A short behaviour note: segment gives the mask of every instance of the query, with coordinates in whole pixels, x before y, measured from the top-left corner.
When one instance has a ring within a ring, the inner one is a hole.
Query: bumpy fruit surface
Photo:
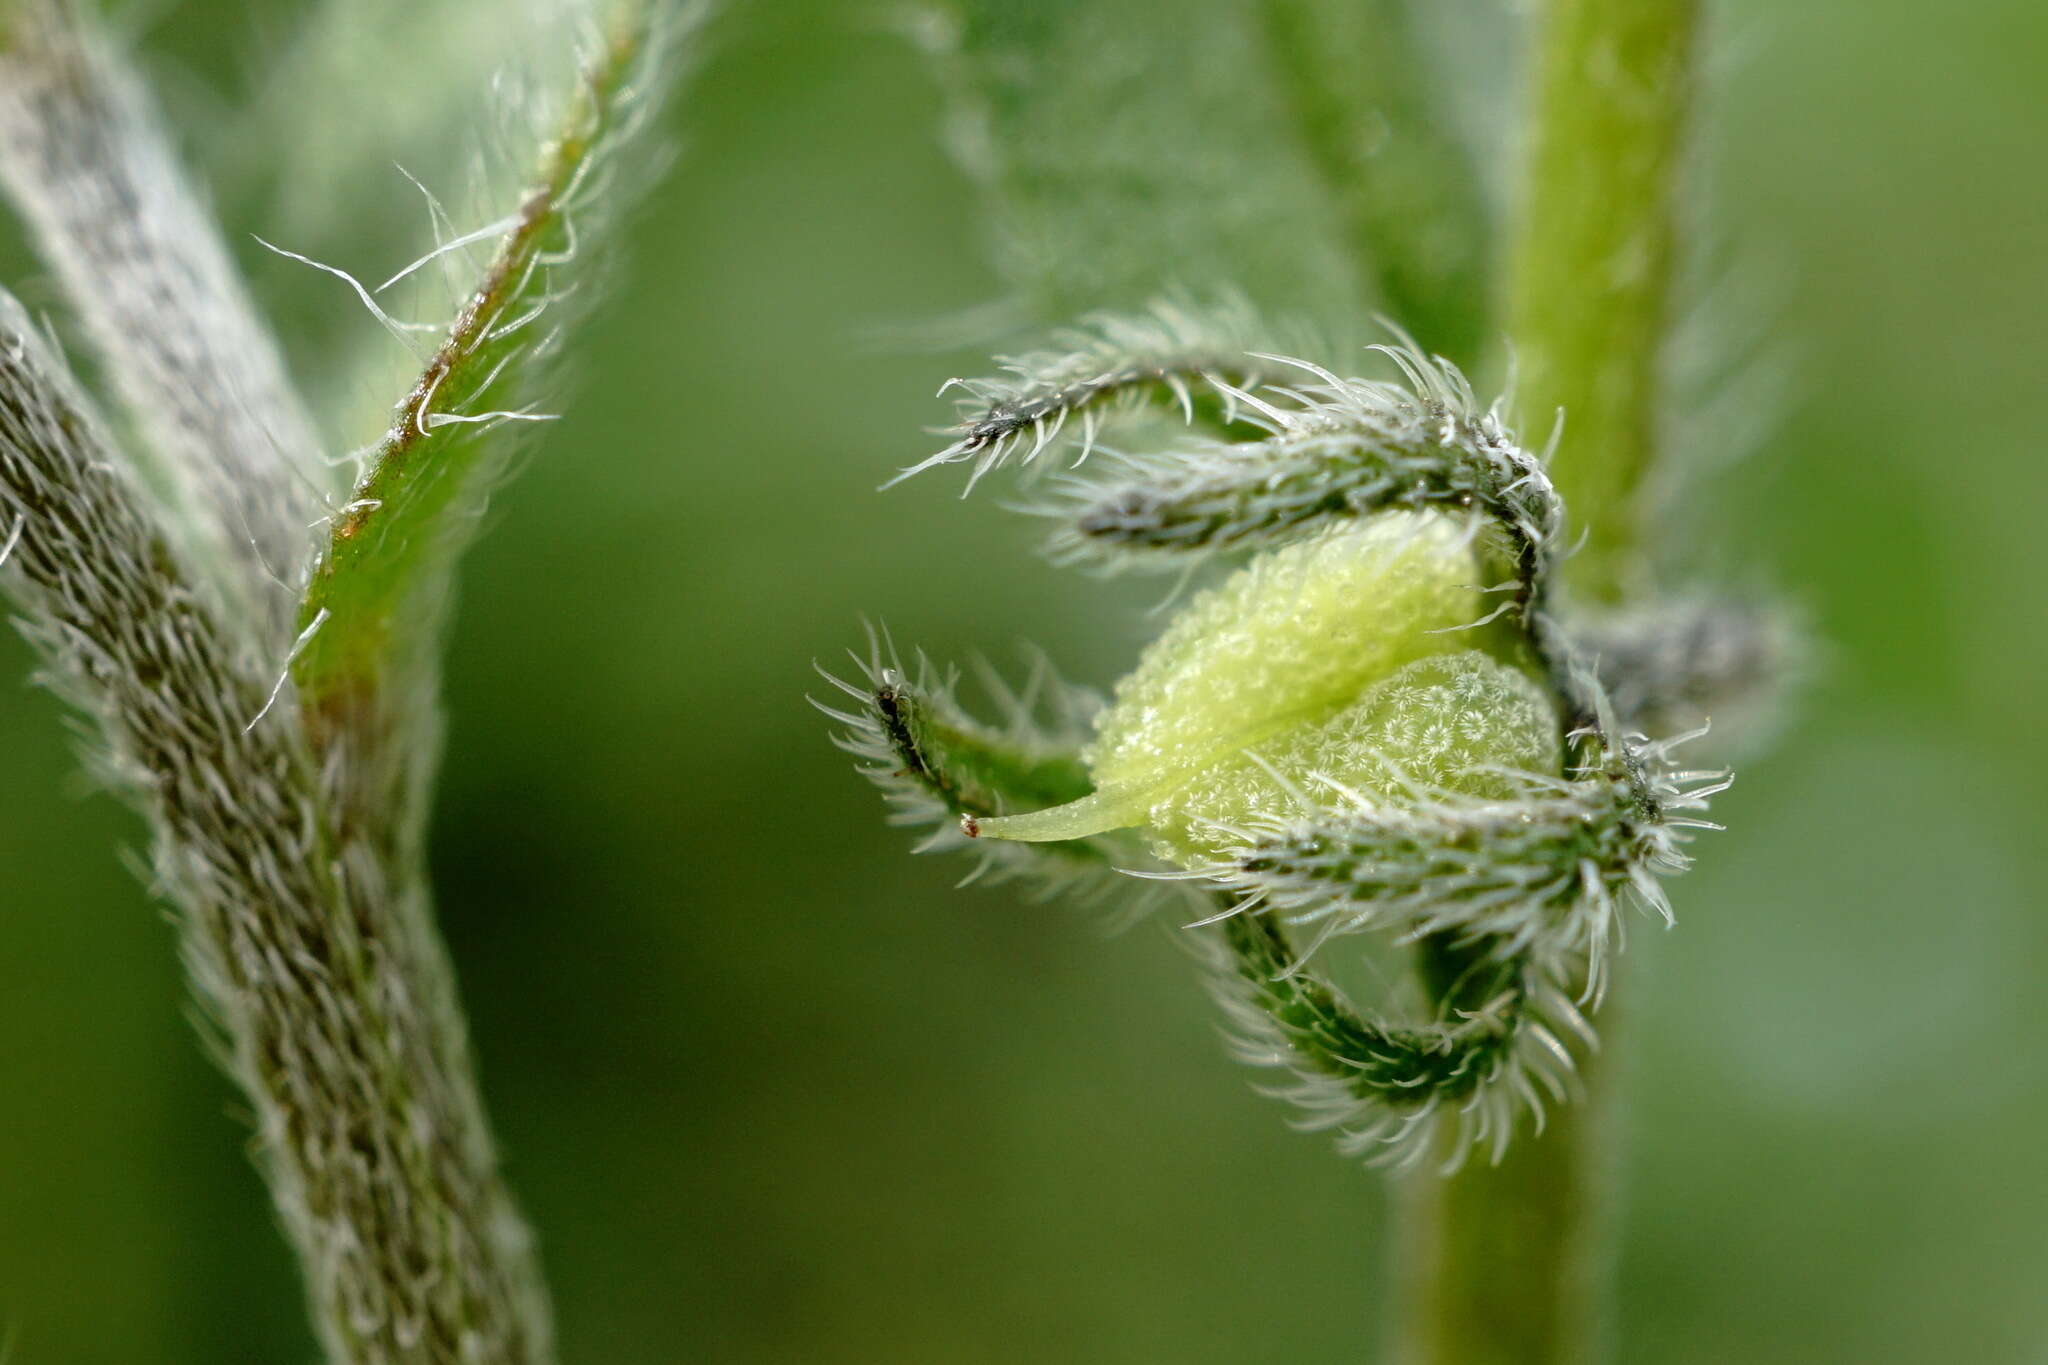
[[[1188,864],[1210,856],[1229,826],[1329,794],[1329,781],[1397,803],[1418,789],[1446,789],[1477,795],[1508,795],[1502,770],[1558,771],[1557,717],[1542,690],[1517,670],[1474,648],[1463,628],[1485,614],[1481,564],[1464,524],[1439,513],[1397,513],[1365,527],[1267,553],[1189,604],[1120,684],[1086,755],[1096,791],[1082,800],[1049,810],[979,822],[983,836],[1037,841],[1075,838],[1113,828],[1149,825],[1161,854]]]

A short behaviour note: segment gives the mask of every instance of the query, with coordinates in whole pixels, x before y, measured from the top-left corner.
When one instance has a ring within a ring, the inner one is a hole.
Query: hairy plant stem
[[[1602,1067],[1590,1056],[1579,1063],[1586,1095],[1549,1113],[1543,1133],[1513,1144],[1499,1163],[1470,1160],[1449,1178],[1428,1167],[1405,1178],[1396,1192],[1395,1302],[1400,1305],[1390,1365],[1526,1365],[1582,1365],[1598,1356],[1604,1326],[1599,1290],[1604,1271],[1600,1192],[1606,1187]],[[1447,957],[1437,974],[1455,976],[1465,955],[1453,944],[1424,942],[1426,970],[1432,957]],[[1444,1160],[1460,1154],[1446,1147]]]
[[[574,201],[633,115],[644,114],[657,6],[628,1],[617,6],[603,45],[588,61],[560,126],[488,263],[376,447],[369,468],[336,518],[301,605],[299,624],[308,634],[291,670],[313,738],[348,780],[339,798],[344,815],[375,836],[397,839],[424,826],[423,804],[437,750],[435,645],[455,561],[476,525],[482,499],[509,462],[512,442],[503,428],[543,416],[530,410],[539,372],[553,344],[539,319],[571,287],[556,276],[575,256]]]
[[[1474,1160],[1447,1178],[1430,1167],[1404,1176],[1396,1193],[1393,1282],[1398,1314],[1392,1324],[1391,1365],[1582,1365],[1605,1358],[1608,1332],[1605,1292],[1613,1158],[1613,1058],[1584,1057],[1579,1069],[1586,1093],[1550,1112],[1543,1134],[1513,1144],[1497,1166]],[[1616,1007],[1611,997],[1601,1014],[1602,1039],[1612,1039]]]
[[[1552,474],[1586,542],[1566,567],[1570,590],[1584,598],[1614,602],[1639,579],[1636,489],[1653,455],[1677,229],[1675,203],[1696,42],[1697,0],[1551,0],[1537,21],[1531,125],[1519,215],[1509,248],[1506,310],[1521,369],[1520,407],[1529,422],[1562,409],[1567,423]],[[1615,1028],[1611,1010],[1602,1027],[1609,1056],[1585,1059],[1585,1096],[1556,1110],[1543,1137],[1515,1144],[1497,1167],[1472,1162],[1447,1180],[1425,1169],[1404,1189],[1394,1271],[1402,1288],[1391,1356],[1398,1365],[1580,1365],[1603,1357],[1607,1227],[1612,1207]]]
[[[69,0],[0,0],[0,179],[54,262],[171,497],[134,475],[59,357],[9,295],[0,290],[0,587],[16,598],[60,692],[100,723],[99,769],[152,823],[157,887],[175,906],[189,972],[216,1052],[250,1099],[259,1162],[304,1271],[315,1332],[332,1365],[543,1365],[554,1357],[549,1308],[531,1238],[499,1171],[449,963],[434,924],[424,857],[427,789],[439,743],[433,648],[456,558],[511,453],[503,429],[534,418],[534,378],[559,334],[539,319],[577,286],[574,211],[601,193],[612,152],[652,115],[668,39],[705,12],[678,0],[618,0],[584,52],[582,79],[548,136],[535,180],[509,218],[417,262],[500,232],[499,246],[406,399],[311,573],[294,649],[288,601],[322,491],[318,440],[195,192],[180,177],[139,82]]]
[[[5,0],[0,5],[0,181],[73,306],[135,431],[154,478],[172,491],[182,513],[171,529],[210,587],[236,604],[228,619],[242,646],[265,654],[289,637],[294,592],[286,583],[306,555],[327,489],[319,439],[288,375],[279,345],[250,297],[207,211],[204,196],[181,172],[163,121],[143,83],[80,7],[61,0]]]
[[[108,746],[100,767],[152,821],[157,885],[177,906],[187,968],[208,1016],[210,1041],[248,1096],[257,1129],[257,1152],[281,1222],[304,1266],[316,1332],[334,1365],[480,1360],[530,1365],[550,1359],[548,1315],[526,1231],[499,1176],[448,971],[420,887],[392,882],[378,853],[337,830],[322,799],[320,776],[287,707],[266,700],[264,680],[238,666],[229,633],[178,564],[149,504],[63,372],[11,298],[0,294],[0,520],[9,526],[4,578],[62,693],[100,721]]]

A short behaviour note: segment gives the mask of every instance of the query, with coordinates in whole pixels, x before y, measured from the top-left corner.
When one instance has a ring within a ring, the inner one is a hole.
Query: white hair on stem
[[[535,1363],[549,1358],[549,1318],[526,1231],[499,1176],[447,970],[420,885],[339,824],[288,688],[267,691],[206,599],[181,569],[154,510],[110,452],[101,426],[12,299],[0,294],[0,509],[18,525],[1,582],[20,605],[58,691],[97,721],[105,742],[93,766],[151,820],[155,888],[177,907],[185,964],[209,1018],[212,1047],[247,1093],[256,1121],[259,1157],[282,1224],[303,1263],[317,1331],[331,1359],[472,1358]]]
[[[188,182],[145,90],[109,45],[65,0],[18,0],[0,20],[0,181],[24,218],[103,360],[114,390],[180,499],[185,550],[226,564],[212,586],[254,609],[250,647],[280,652],[292,635],[290,594],[276,587],[303,563],[311,547],[303,528],[327,494],[329,477],[314,428],[289,378],[280,348],[256,310],[198,191]]]
[[[538,143],[540,175],[478,285],[455,314],[354,495],[336,510],[325,461],[278,361],[138,86],[58,0],[23,0],[0,15],[0,168],[105,357],[117,392],[176,487],[172,506],[159,505],[114,449],[55,353],[10,298],[0,294],[0,581],[21,605],[54,685],[100,725],[94,767],[150,819],[155,888],[176,906],[186,968],[207,1011],[208,1044],[249,1095],[259,1158],[283,1228],[303,1264],[316,1335],[333,1362],[480,1361],[543,1365],[553,1358],[550,1313],[527,1230],[500,1177],[449,969],[432,920],[423,858],[425,794],[437,738],[430,647],[454,554],[508,456],[504,429],[545,420],[513,359],[551,351],[562,329],[520,329],[572,288],[551,280],[575,252],[559,208],[564,189],[595,198],[587,167],[616,150],[616,116],[650,105],[674,65],[666,40],[702,19],[708,6],[655,0],[620,7],[617,27],[575,22],[585,75]],[[311,559],[311,528],[325,525],[330,547],[301,603],[275,589]],[[453,450],[462,497],[443,501],[414,477]],[[414,519],[342,556],[331,549],[385,514]],[[350,273],[284,251],[345,280],[379,320],[407,332]],[[393,477],[393,443],[418,460]],[[428,259],[456,260],[469,243],[459,239]],[[408,559],[423,544],[442,558]]]

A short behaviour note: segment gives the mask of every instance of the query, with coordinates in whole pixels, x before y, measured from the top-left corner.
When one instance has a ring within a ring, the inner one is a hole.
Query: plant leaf
[[[1225,0],[1191,0],[1173,8],[1170,22],[1143,0],[1018,5],[1007,0],[946,0],[926,6],[919,31],[948,97],[955,153],[983,190],[994,225],[999,269],[1042,322],[1056,322],[1102,309],[1133,311],[1162,294],[1208,299],[1235,287],[1272,314],[1352,330],[1364,298],[1333,209],[1296,141],[1264,67],[1245,58],[1259,38],[1240,6]]]

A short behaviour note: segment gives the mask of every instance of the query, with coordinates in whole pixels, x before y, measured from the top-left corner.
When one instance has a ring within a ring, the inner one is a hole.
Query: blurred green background
[[[874,338],[996,297],[969,191],[938,145],[939,98],[915,54],[864,5],[784,0],[735,12],[675,123],[687,155],[630,225],[629,277],[587,331],[578,401],[495,507],[450,644],[450,741],[435,854],[444,912],[511,1173],[542,1233],[570,1362],[1190,1362],[1359,1360],[1381,1313],[1380,1180],[1299,1134],[1220,1052],[1207,1000],[1159,926],[1109,937],[1088,916],[954,883],[959,867],[910,857],[803,698],[871,613],[944,659],[1039,641],[1076,677],[1109,681],[1148,632],[1149,585],[1102,586],[1036,562],[1028,526],[942,477],[876,493],[947,412],[930,391],[971,353],[911,354]],[[2048,183],[2039,175],[2048,10],[2027,0],[1932,7],[1900,0],[1733,0],[1720,14],[1714,224],[1769,274],[1770,335],[1797,363],[1791,398],[1759,454],[1710,478],[1701,565],[1790,590],[1825,641],[1821,670],[1774,753],[1746,765],[1668,935],[1639,924],[1626,965],[1630,1097],[1618,1332],[1624,1362],[2048,1360],[2048,864],[2041,509],[2048,497],[2037,410],[2048,347]],[[237,1099],[194,1048],[169,927],[114,856],[139,830],[111,800],[85,792],[52,699],[15,683],[0,689],[0,1093],[0,1318],[20,1362],[267,1362],[311,1359],[294,1277],[245,1151]],[[281,0],[150,6],[139,41],[239,243],[283,212],[245,165],[244,97],[298,8]],[[251,258],[308,367],[310,338],[368,326],[340,296]],[[418,203],[372,153],[328,239],[419,227]],[[10,234],[3,275],[35,303],[53,296]],[[0,642],[0,678],[24,678],[32,661],[12,636]]]

